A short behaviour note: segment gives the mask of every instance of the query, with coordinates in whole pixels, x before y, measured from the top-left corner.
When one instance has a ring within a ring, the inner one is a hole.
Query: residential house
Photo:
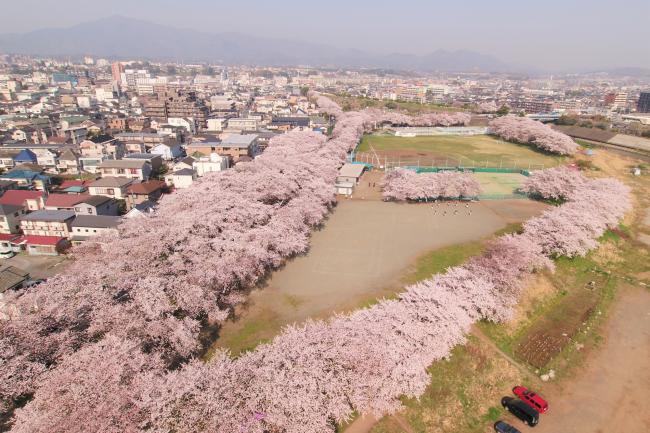
[[[85,140],[88,133],[88,129],[83,126],[71,126],[73,127],[63,128],[62,131],[63,136],[66,138],[66,141],[74,144],[78,144]]]
[[[14,158],[14,165],[25,164],[37,164],[38,159],[35,153],[29,149],[22,149]]]
[[[11,205],[20,206],[24,208],[26,212],[34,211],[44,209],[44,201],[43,192],[39,191],[25,190],[8,190],[0,198],[0,205]]]
[[[150,201],[146,201],[137,205],[127,212],[123,217],[129,219],[143,217],[154,212],[155,210],[155,203]]]
[[[39,172],[28,169],[22,169],[17,167],[0,176],[1,179],[16,181],[18,185],[22,187],[33,188],[37,190],[44,191],[46,190],[50,183],[50,177]]]
[[[106,157],[110,159],[121,159],[125,153],[125,144],[115,138],[105,135],[104,136],[94,137],[90,140],[84,140],[79,146],[82,156],[87,157]]]
[[[102,195],[117,199],[126,199],[128,186],[132,184],[134,180],[121,177],[104,177],[93,182],[88,185],[88,190],[91,195]]]
[[[58,153],[52,149],[44,148],[33,148],[32,151],[35,155],[37,159],[36,163],[42,167],[46,170],[56,172],[58,163]]]
[[[196,159],[190,156],[188,156],[176,162],[173,167],[173,171],[177,171],[183,169],[193,169],[193,164],[196,160]]]
[[[272,129],[280,131],[286,132],[290,131],[294,129],[305,130],[310,128],[310,117],[274,117],[270,125],[268,125],[268,129]]]
[[[80,169],[85,172],[94,174],[99,172],[99,167],[103,161],[109,157],[105,156],[94,157],[86,156],[80,156],[78,160]]]
[[[113,130],[122,131],[126,130],[129,126],[129,123],[127,118],[121,117],[114,117],[107,119],[106,125],[108,129]]]
[[[117,200],[113,198],[100,195],[93,195],[86,198],[74,207],[74,212],[78,215],[96,215],[117,216],[119,212],[119,205]]]
[[[148,153],[133,153],[125,155],[124,159],[130,159],[147,161],[151,166],[153,172],[158,171],[162,168],[163,164],[163,160],[161,155],[156,155]]]
[[[148,180],[152,172],[152,168],[148,161],[140,159],[123,159],[121,160],[105,160],[98,167],[99,171],[103,177],[123,177],[136,180],[144,181]]]
[[[73,244],[78,244],[89,239],[89,238],[102,235],[112,235],[117,236],[119,233],[117,228],[123,218],[116,216],[92,215],[81,215],[76,217],[76,218],[72,224],[72,237],[71,239]]]
[[[77,174],[80,172],[79,157],[73,150],[68,148],[62,151],[58,158],[56,166],[57,170],[61,173],[72,174]]]
[[[134,183],[127,188],[128,197],[127,198],[127,209],[131,209],[137,205],[146,201],[156,202],[163,193],[163,191],[166,187],[165,182],[157,180],[149,180],[149,181],[138,183]]]
[[[18,233],[20,229],[20,221],[21,216],[25,215],[26,211],[24,207],[20,205],[0,204],[0,233],[10,234],[11,233]]]
[[[71,230],[71,224],[75,217],[75,212],[67,210],[39,210],[25,215],[21,218],[20,227],[25,235],[47,236],[58,237],[69,237]]]
[[[170,161],[182,156],[182,149],[180,143],[162,143],[155,146],[151,149],[151,154],[160,155],[163,160]]]
[[[258,134],[244,134],[240,135],[230,135],[222,140],[215,148],[213,151],[221,155],[227,155],[231,157],[236,161],[241,157],[246,156],[254,157],[258,152]]]
[[[6,192],[6,191],[19,188],[18,187],[18,185],[17,181],[5,179],[0,179],[0,196]]]
[[[68,194],[82,194],[88,192],[87,185],[93,181],[89,180],[82,180],[73,179],[69,180],[66,180],[61,183],[56,190],[58,192]]]
[[[216,153],[218,147],[219,149],[221,145],[221,141],[217,139],[212,140],[194,141],[187,145],[186,146],[186,154],[193,157],[208,156],[212,153]]]
[[[166,183],[173,186],[178,189],[187,188],[191,186],[193,182],[196,178],[196,172],[192,169],[181,169],[165,175],[165,179]]]
[[[151,127],[151,120],[146,117],[133,117],[128,119],[128,128],[135,132],[140,132]]]
[[[8,170],[14,167],[15,163],[14,158],[22,151],[11,149],[13,150],[5,149],[0,150],[0,169]]]
[[[59,194],[53,193],[48,196],[45,202],[45,210],[69,210],[74,211],[75,206],[91,196],[88,194]]]
[[[45,255],[54,256],[58,255],[69,247],[70,243],[66,237],[58,236],[25,235],[20,238],[22,244],[24,244],[26,250],[29,255]]]
[[[140,144],[144,145],[145,149],[146,150],[151,148],[158,144],[169,142],[173,142],[175,139],[171,136],[162,134],[146,132],[133,132],[129,133],[121,133],[114,135],[118,140],[126,145],[127,150],[133,152],[129,144],[136,143],[140,149]],[[143,150],[137,150],[134,152],[142,152]]]
[[[217,172],[225,170],[229,167],[229,158],[224,156],[219,155],[216,153],[211,153],[209,157],[201,157],[193,162],[192,166],[196,173],[198,177],[202,177],[207,173],[213,172]]]

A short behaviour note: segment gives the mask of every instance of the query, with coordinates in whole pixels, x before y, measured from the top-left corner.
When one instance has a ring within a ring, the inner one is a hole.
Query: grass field
[[[481,172],[473,174],[478,180],[481,185],[483,195],[503,195],[512,194],[517,191],[526,179],[525,175],[514,173],[487,173]]]
[[[417,137],[398,137],[390,135],[365,135],[362,140],[357,150],[357,160],[371,162],[376,155],[382,165],[385,160],[407,164],[430,166],[460,165],[469,166],[478,166],[518,168],[546,168],[558,165],[563,161],[562,157],[542,153],[528,146],[520,145],[502,141],[486,135],[470,136],[439,136]]]
[[[429,369],[432,381],[420,401],[403,399],[405,408],[396,415],[383,417],[372,429],[372,433],[405,432],[423,432],[484,433],[492,430],[491,425],[495,419],[502,416],[509,420],[498,404],[499,395],[510,394],[508,386],[520,381],[526,386],[532,386],[545,396],[559,398],[564,392],[562,388],[575,381],[578,371],[585,375],[585,366],[593,366],[593,357],[607,340],[605,334],[609,312],[620,289],[632,285],[650,288],[650,251],[643,245],[642,236],[650,236],[650,176],[631,177],[623,174],[626,182],[632,187],[637,200],[635,212],[626,218],[626,225],[607,232],[601,239],[601,247],[584,257],[557,259],[555,273],[544,272],[531,281],[517,309],[512,322],[499,324],[480,322],[474,333],[482,338],[470,338],[466,345],[455,348],[450,360],[434,363]],[[616,177],[629,171],[630,163],[603,152],[595,163],[605,175]],[[612,379],[612,395],[616,398],[618,388],[628,389],[632,382],[616,383],[615,375],[598,376],[598,383]],[[418,262],[419,274],[412,276],[415,280],[428,277],[427,267],[433,272],[440,272],[440,266],[427,266],[424,257]],[[457,254],[460,262],[464,251],[480,252],[480,246],[467,244],[449,252]],[[560,386],[540,382],[539,375],[554,370],[556,381],[560,381]],[[644,353],[642,347],[634,346],[626,355],[616,352],[613,356],[633,356]],[[546,419],[542,424],[553,422],[557,425],[568,419],[566,413],[563,417]],[[605,417],[609,415],[619,424],[622,416],[629,421],[629,415],[614,415],[605,411]],[[602,397],[596,397],[591,404],[602,410],[609,402],[597,406]],[[619,414],[625,405],[612,408],[611,412]],[[515,361],[495,364],[499,359]],[[495,346],[484,345],[485,341],[491,341]],[[546,417],[556,417],[556,410]],[[568,428],[562,431],[583,431]]]
[[[460,107],[452,107],[447,105],[427,103],[425,104],[414,102],[381,100],[359,97],[340,95],[326,95],[335,101],[346,111],[354,111],[366,108],[375,108],[396,109],[405,111],[411,114],[415,114],[429,112],[450,112],[467,111]]]

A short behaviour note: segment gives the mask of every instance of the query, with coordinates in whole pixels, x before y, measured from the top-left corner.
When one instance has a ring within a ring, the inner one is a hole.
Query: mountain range
[[[140,59],[194,62],[211,62],[229,65],[238,64],[266,66],[289,66],[306,65],[324,67],[385,68],[405,70],[455,72],[465,71],[500,72],[518,72],[521,68],[510,65],[495,57],[471,51],[447,51],[440,49],[422,56],[402,53],[374,54],[360,50],[339,48],[327,45],[287,39],[268,38],[237,33],[212,33],[203,29],[181,29],[120,16],[114,16],[63,28],[50,28],[23,33],[0,34],[0,52],[32,55],[63,56],[91,55],[119,59]]]

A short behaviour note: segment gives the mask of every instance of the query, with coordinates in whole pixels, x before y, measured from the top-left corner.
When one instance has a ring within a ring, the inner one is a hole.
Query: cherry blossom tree
[[[495,102],[493,101],[485,101],[487,102],[482,102],[477,105],[476,110],[479,113],[489,114],[497,112],[498,108]]]
[[[334,201],[333,183],[347,153],[377,118],[367,112],[345,112],[323,95],[311,94],[337,121],[330,139],[314,133],[293,133],[274,138],[264,155],[229,171],[205,176],[195,187],[164,198],[156,215],[124,223],[117,239],[103,238],[79,248],[70,267],[44,284],[3,298],[0,328],[0,379],[3,406],[9,411],[18,398],[34,397],[15,414],[14,432],[104,431],[207,432],[328,432],[355,412],[390,413],[400,409],[400,396],[421,397],[430,379],[426,369],[432,362],[448,357],[454,345],[463,343],[471,325],[478,320],[506,320],[532,272],[553,266],[548,256],[586,254],[606,229],[614,226],[630,208],[629,188],[614,179],[568,179],[545,191],[539,181],[531,182],[528,192],[560,196],[566,202],[525,223],[522,233],[502,236],[491,243],[483,254],[407,289],[397,297],[345,315],[289,326],[273,340],[234,359],[226,352],[217,352],[208,363],[200,359],[199,333],[205,326],[224,320],[233,304],[242,300],[241,291],[293,255],[306,251],[311,229],[320,223]]]
[[[542,198],[560,201],[568,199],[576,189],[584,185],[586,179],[582,176],[578,170],[563,166],[543,170],[533,171],[523,184],[521,188],[522,191]]]
[[[562,155],[570,155],[575,153],[579,146],[568,136],[540,122],[524,117],[518,117],[510,115],[496,118],[492,120],[489,125],[489,132],[506,140],[523,144],[530,144],[548,152],[555,153]]]
[[[382,183],[383,195],[386,200],[419,200],[428,199],[474,197],[480,193],[481,189],[478,180],[470,173],[453,172],[448,171],[433,173],[424,173],[418,174],[411,170],[399,168],[387,173]]]

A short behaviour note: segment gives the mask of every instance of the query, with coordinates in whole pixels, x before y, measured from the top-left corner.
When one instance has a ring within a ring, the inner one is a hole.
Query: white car
[[[6,251],[4,251],[0,252],[0,259],[7,259],[13,257],[15,254],[15,252],[10,250]]]

